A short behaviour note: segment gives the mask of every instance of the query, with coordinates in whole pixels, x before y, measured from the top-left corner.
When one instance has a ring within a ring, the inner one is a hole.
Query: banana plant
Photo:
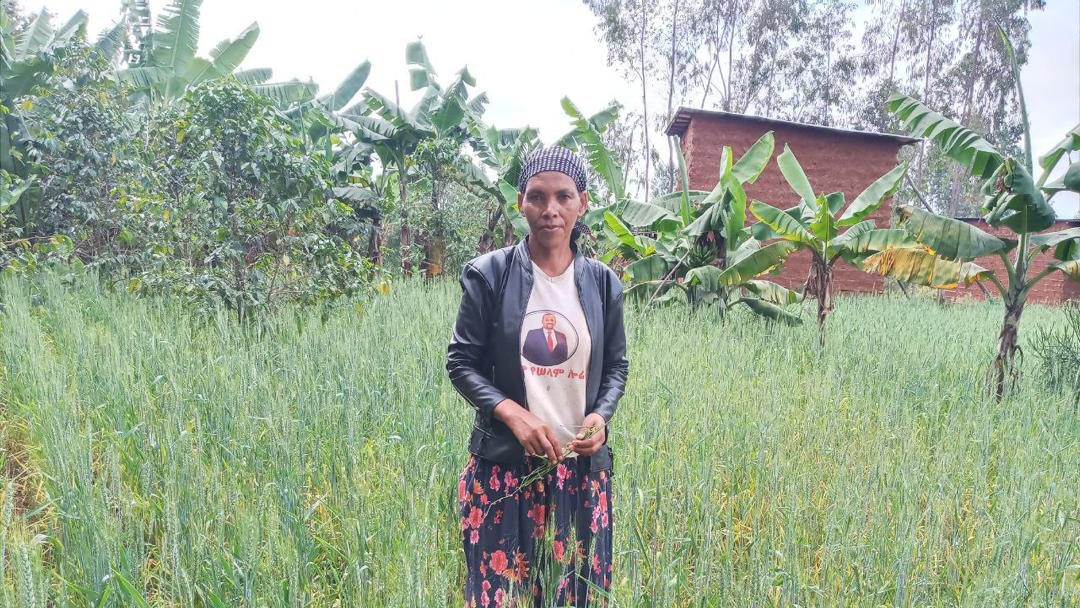
[[[238,67],[246,57],[258,38],[260,31],[257,23],[252,23],[235,38],[221,41],[210,52],[209,59],[196,56],[200,27],[199,23],[202,0],[174,0],[159,16],[156,29],[144,34],[135,62],[116,71],[117,78],[132,87],[134,98],[152,103],[170,103],[182,97],[189,88],[207,80],[233,75],[258,92],[269,97],[280,105],[287,105],[311,98],[315,92],[314,84],[297,81],[270,83],[271,71],[266,68],[238,71]],[[128,11],[126,15],[144,17],[145,7],[140,11]]]
[[[427,135],[417,116],[421,110],[417,107],[410,110],[403,109],[395,102],[375,91],[365,90],[363,102],[345,111],[341,116],[354,125],[353,135],[360,140],[369,143],[378,157],[385,172],[396,174],[397,197],[401,217],[399,250],[401,257],[400,267],[404,274],[412,274],[411,232],[406,205],[408,193],[415,171],[410,161],[412,154]]]
[[[609,125],[617,119],[621,107],[617,102],[613,102],[598,112],[586,117],[568,97],[563,97],[560,104],[571,121],[572,129],[557,140],[558,145],[576,150],[583,156],[595,175],[599,176],[610,198],[608,205],[619,204],[626,200],[625,189],[625,175],[613,152],[603,140],[603,134]],[[591,196],[597,202],[601,202],[598,197]]]
[[[372,185],[377,181],[371,178],[371,159],[374,149],[370,142],[372,135],[346,116],[346,106],[362,89],[370,73],[372,63],[364,61],[352,69],[343,81],[330,92],[316,97],[317,88],[312,90],[312,95],[288,101],[281,111],[300,135],[305,146],[313,154],[320,153],[332,163],[333,196],[351,207],[353,218],[358,222],[370,222],[368,254],[373,262],[381,264],[381,245],[379,232],[382,218],[376,202],[381,198]]]
[[[32,110],[34,97],[48,92],[52,85],[50,77],[75,36],[85,32],[87,14],[79,10],[59,28],[54,28],[46,10],[42,9],[24,30],[16,31],[16,25],[9,10],[0,11],[0,173],[7,173],[10,179],[31,185],[29,151],[33,137],[29,123],[29,114]],[[34,202],[39,198],[23,188],[18,195],[7,198],[13,210],[15,223],[22,228],[28,225]]]
[[[982,281],[993,284],[1003,299],[1004,317],[991,370],[990,387],[999,400],[1018,377],[1016,359],[1020,321],[1030,291],[1042,279],[1058,271],[1073,280],[1080,281],[1080,228],[1042,233],[1057,221],[1049,200],[1060,191],[1080,192],[1080,161],[1073,161],[1062,179],[1047,183],[1052,173],[1070,154],[1080,150],[1080,124],[1069,131],[1063,140],[1036,161],[1032,154],[1028,118],[1017,64],[1008,38],[1001,32],[1005,48],[1011,60],[1024,127],[1024,153],[1019,159],[1001,152],[978,133],[938,113],[914,98],[898,95],[890,98],[887,109],[898,117],[909,134],[927,138],[941,147],[948,157],[965,166],[971,175],[984,180],[982,189],[984,218],[990,226],[1010,230],[1016,238],[997,237],[966,223],[910,207],[899,208],[900,226],[916,240],[917,246],[893,245],[865,259],[865,269],[897,279],[947,289]],[[973,261],[989,254],[1002,258],[1004,274],[977,266]],[[1052,259],[1044,269],[1032,275],[1032,266],[1036,255],[1049,251]]]
[[[789,308],[800,299],[795,292],[772,282],[755,278],[776,268],[795,247],[792,243],[780,242],[764,246],[754,238],[746,224],[747,197],[744,186],[755,181],[767,165],[774,149],[774,135],[770,130],[756,142],[736,161],[730,147],[726,145],[722,150],[719,182],[711,192],[690,191],[680,145],[676,146],[682,180],[681,190],[646,203],[627,201],[618,216],[612,211],[605,212],[606,231],[617,244],[606,257],[617,255],[632,261],[623,272],[630,283],[627,292],[651,303],[676,300],[681,293],[692,307],[714,303],[722,316],[734,305],[743,304],[756,315],[788,324],[799,324],[802,320]],[[652,232],[656,237],[634,234],[631,227]]]
[[[906,171],[906,164],[900,164],[873,182],[848,205],[842,192],[816,194],[793,152],[785,145],[784,152],[777,157],[777,164],[787,183],[801,200],[796,206],[784,210],[758,200],[751,201],[750,211],[759,221],[751,230],[760,241],[778,239],[789,247],[788,253],[798,249],[807,250],[811,257],[810,272],[803,290],[804,297],[811,296],[817,300],[817,319],[819,331],[819,344],[824,348],[826,320],[832,308],[831,287],[832,272],[836,263],[843,260],[858,267],[862,260],[871,254],[891,246],[909,246],[913,244],[911,236],[903,230],[877,228],[874,220],[869,218],[898,187]]]
[[[431,203],[437,214],[443,207],[443,190],[447,182],[446,169],[475,175],[475,169],[462,166],[469,163],[463,156],[464,143],[468,139],[470,121],[483,115],[488,99],[484,92],[469,98],[469,88],[475,86],[475,80],[466,68],[461,69],[447,87],[440,85],[423,44],[418,41],[406,45],[406,61],[410,68],[410,82],[413,90],[424,90],[421,99],[410,109],[405,109],[395,100],[369,89],[364,92],[364,102],[345,111],[341,116],[356,126],[355,135],[371,143],[383,166],[398,174],[401,268],[406,275],[412,272],[412,227],[409,222],[407,194],[414,179],[427,179],[431,187]],[[445,249],[445,235],[437,225],[424,240],[425,272],[429,278],[441,274]]]
[[[445,222],[447,186],[451,183],[468,183],[482,173],[464,153],[466,143],[470,137],[469,127],[473,121],[480,119],[489,100],[485,92],[470,96],[469,88],[477,85],[466,66],[459,70],[449,84],[443,87],[422,43],[418,41],[407,46],[406,55],[410,68],[410,85],[412,90],[424,90],[417,116],[429,134],[413,153],[413,160],[420,176],[427,184],[433,221],[422,223],[418,235],[424,251],[422,266],[426,277],[430,279],[442,275],[444,268],[448,236]]]
[[[494,248],[496,230],[501,220],[509,226],[510,233],[525,234],[528,230],[528,225],[517,206],[517,181],[526,157],[541,145],[536,130],[531,128],[515,129],[500,129],[486,125],[477,118],[472,118],[469,128],[470,136],[469,142],[476,155],[493,174],[494,178],[489,178],[486,171],[476,167],[467,177],[466,186],[472,188],[477,188],[494,202],[488,213],[488,220],[477,247],[477,253],[484,253]]]
[[[487,126],[477,119],[471,118],[469,142],[477,156],[495,177],[490,179],[485,171],[472,164],[467,185],[479,188],[499,203],[491,209],[486,230],[478,245],[478,253],[489,251],[494,245],[494,232],[500,219],[505,218],[504,242],[514,237],[522,238],[528,231],[528,225],[517,206],[517,180],[525,158],[542,145],[535,129],[498,129]],[[617,118],[620,106],[614,102],[598,112],[586,117],[567,96],[561,100],[562,109],[571,119],[572,129],[556,140],[557,144],[576,151],[582,155],[602,181],[602,189],[594,180],[590,188],[590,209],[582,221],[593,230],[599,231],[603,222],[603,212],[615,202],[601,197],[601,192],[617,201],[622,199],[625,181],[621,169],[614,160],[614,156],[603,142],[603,131]]]

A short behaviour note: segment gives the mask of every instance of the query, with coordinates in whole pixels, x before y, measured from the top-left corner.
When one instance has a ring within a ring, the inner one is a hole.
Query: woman
[[[518,205],[529,226],[529,234],[521,243],[480,256],[466,264],[460,277],[463,294],[446,365],[453,385],[476,410],[469,448],[471,455],[458,483],[462,533],[467,569],[465,596],[467,606],[504,606],[530,593],[541,606],[547,571],[556,571],[555,604],[586,606],[597,588],[607,590],[611,582],[612,530],[610,423],[624,390],[628,367],[625,351],[622,286],[614,271],[578,252],[576,241],[582,226],[577,222],[588,207],[586,171],[578,156],[565,148],[553,147],[536,152],[525,161],[518,183]]]

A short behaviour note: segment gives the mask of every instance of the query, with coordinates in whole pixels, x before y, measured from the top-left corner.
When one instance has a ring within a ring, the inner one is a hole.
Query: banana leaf
[[[799,301],[799,295],[796,291],[789,289],[770,281],[760,280],[749,280],[745,285],[746,289],[761,299],[779,305],[784,306],[794,304]]]
[[[785,143],[784,151],[777,157],[777,164],[790,187],[800,196],[801,202],[807,211],[803,215],[804,219],[809,219],[816,216],[818,210],[816,202],[816,197],[806,175],[794,154]]]
[[[659,220],[667,218],[675,219],[674,215],[666,209],[662,207],[648,203],[644,203],[628,200],[622,209],[621,217],[625,223],[635,227],[646,227],[651,226]]]
[[[912,283],[942,289],[953,289],[961,284],[968,286],[990,277],[993,272],[972,262],[960,262],[944,258],[922,248],[897,248],[878,252],[868,257],[863,263],[863,270],[892,278],[905,283]]]
[[[767,166],[774,152],[775,143],[774,132],[770,130],[758,139],[733,165],[731,173],[740,184],[754,183]]]
[[[1003,156],[986,140],[979,134],[957,123],[934,111],[914,98],[902,95],[894,95],[887,103],[887,109],[901,120],[906,131],[915,136],[928,138],[941,147],[947,156],[965,165],[972,175],[986,179],[991,176],[1003,161]]]
[[[870,184],[847,208],[837,221],[837,226],[850,226],[858,223],[879,208],[886,198],[894,193],[899,186],[907,169],[907,163],[899,165]]]
[[[790,241],[780,241],[765,246],[750,253],[736,262],[728,265],[717,279],[721,284],[730,286],[739,285],[775,268],[781,264],[791,252],[797,249],[799,245]]]
[[[813,246],[815,238],[804,226],[787,211],[778,209],[755,199],[750,206],[751,213],[781,238],[794,242],[806,244]],[[813,208],[817,209],[816,203]]]
[[[927,246],[940,257],[952,260],[971,260],[984,256],[1010,250],[1016,245],[1016,241],[1000,239],[962,221],[941,216],[909,206],[905,206],[898,209],[901,227],[911,233],[918,242]]]
[[[1080,227],[1055,232],[1033,235],[1030,239],[1030,244],[1041,252],[1054,248],[1053,257],[1061,261],[1069,261],[1080,258]]]
[[[1080,260],[1069,260],[1052,264],[1051,267],[1060,271],[1073,280],[1080,282]]]
[[[764,318],[793,326],[801,324],[802,320],[796,315],[774,304],[761,299],[745,297],[738,301],[744,304],[755,314]]]

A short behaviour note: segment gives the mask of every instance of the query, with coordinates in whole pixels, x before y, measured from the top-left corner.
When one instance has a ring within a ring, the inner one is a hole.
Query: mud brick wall
[[[885,135],[844,132],[756,118],[726,115],[694,114],[681,137],[691,189],[711,190],[718,181],[720,157],[724,145],[731,146],[736,158],[742,154],[768,130],[773,130],[776,142],[773,159],[756,182],[747,187],[748,198],[761,200],[779,208],[789,208],[798,203],[798,197],[786,183],[775,161],[786,143],[797,157],[816,193],[842,191],[849,203],[876,179],[893,168],[898,161],[898,153],[904,143],[901,139]],[[841,260],[836,263],[833,280],[834,293],[871,293],[884,291],[884,279],[861,271]],[[1057,303],[1069,298],[1080,298],[1080,285],[1067,279],[1061,272],[1044,279],[1033,291],[1030,302]],[[809,273],[810,252],[801,251],[789,257],[779,275],[765,277],[789,288],[801,288]],[[871,216],[881,228],[890,226],[892,208],[890,199]],[[975,286],[947,292],[951,298],[984,297],[980,288]],[[1000,270],[1001,259],[994,257],[977,261],[981,266]],[[1036,271],[1045,267],[1048,256],[1036,261]],[[1056,229],[1064,229],[1078,222],[1060,222]],[[964,220],[978,224],[984,231],[989,228],[980,220]],[[748,212],[748,222],[756,221]]]
[[[710,190],[717,184],[721,152],[724,145],[730,145],[737,159],[768,130],[773,130],[776,142],[773,159],[755,183],[747,187],[748,199],[757,199],[780,208],[788,208],[797,204],[799,199],[786,182],[774,160],[787,144],[798,159],[816,193],[842,191],[849,202],[876,179],[896,166],[901,141],[880,136],[838,132],[789,124],[711,115],[695,115],[691,120],[682,139],[691,189]],[[863,272],[840,260],[834,268],[833,285],[834,293],[851,292],[882,292],[884,279]],[[809,272],[810,252],[799,251],[788,258],[779,275],[765,277],[789,288],[801,288]],[[887,203],[871,216],[880,227],[889,227],[891,208]],[[748,212],[748,222],[756,221]]]

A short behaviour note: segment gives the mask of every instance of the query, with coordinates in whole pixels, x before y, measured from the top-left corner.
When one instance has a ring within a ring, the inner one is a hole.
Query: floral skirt
[[[589,458],[579,457],[565,460],[553,470],[525,486],[529,474],[546,462],[538,458],[530,458],[524,463],[512,466],[498,465],[472,455],[459,480],[458,492],[463,543],[467,569],[464,593],[466,607],[501,608],[507,606],[604,606],[612,571],[612,519],[611,480],[609,471],[589,472]],[[554,590],[554,597],[544,597],[545,590]]]

